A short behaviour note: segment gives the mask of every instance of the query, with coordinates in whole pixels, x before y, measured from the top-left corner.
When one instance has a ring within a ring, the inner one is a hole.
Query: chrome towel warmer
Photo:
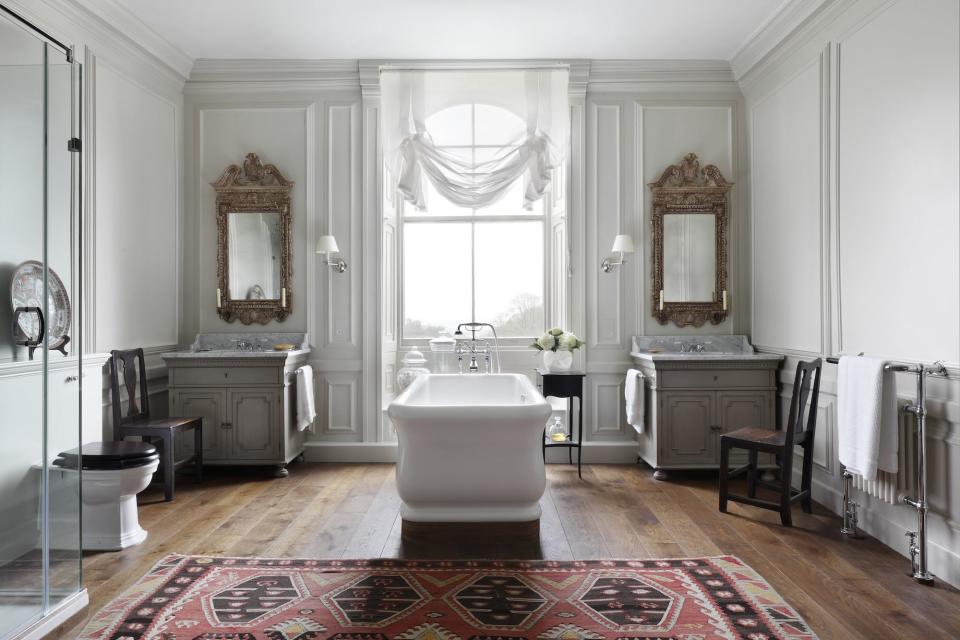
[[[887,371],[917,374],[916,402],[905,406],[904,411],[913,414],[916,420],[916,464],[915,473],[916,497],[903,496],[903,502],[917,509],[918,526],[916,531],[907,532],[911,565],[910,575],[917,581],[926,585],[933,585],[934,577],[928,570],[927,510],[925,473],[926,453],[925,420],[926,416],[926,386],[925,381],[927,376],[948,376],[948,371],[941,360],[930,365],[889,363],[883,368]],[[861,538],[857,525],[857,510],[858,504],[850,500],[850,486],[852,475],[844,469],[843,518],[842,534],[854,538]],[[839,357],[828,357],[827,362],[839,364]]]

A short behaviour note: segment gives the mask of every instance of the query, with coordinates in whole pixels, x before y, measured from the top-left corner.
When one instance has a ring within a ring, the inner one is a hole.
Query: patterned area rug
[[[387,640],[512,640],[516,639],[557,640],[670,638],[692,640],[745,638],[751,640],[816,638],[807,625],[756,572],[735,557],[629,561],[447,561],[244,559],[171,555],[165,558],[129,590],[96,614],[81,636],[82,640]]]

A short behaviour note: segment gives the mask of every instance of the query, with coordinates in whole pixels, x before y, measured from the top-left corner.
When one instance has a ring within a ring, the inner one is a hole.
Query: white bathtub
[[[545,473],[541,449],[544,426],[551,413],[550,406],[527,377],[519,374],[454,374],[425,376],[418,379],[389,405],[388,413],[398,433],[397,489],[402,500],[401,517],[408,522],[532,522],[540,518],[539,500],[545,490]]]

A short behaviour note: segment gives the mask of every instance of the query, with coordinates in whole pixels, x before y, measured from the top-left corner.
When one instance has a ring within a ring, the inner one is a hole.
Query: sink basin
[[[301,354],[309,351],[307,336],[303,333],[251,333],[198,334],[190,349],[164,355],[175,358],[245,358],[257,359],[272,358],[284,359],[288,356]],[[295,346],[292,350],[280,351],[273,349],[273,344],[291,344]],[[252,344],[252,348],[239,348],[240,343]]]

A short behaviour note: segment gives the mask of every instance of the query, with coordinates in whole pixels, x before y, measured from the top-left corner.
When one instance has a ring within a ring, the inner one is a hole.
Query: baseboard
[[[304,459],[311,462],[376,463],[391,463],[396,461],[396,443],[337,443],[312,441],[305,444]],[[635,463],[637,458],[637,442],[628,442],[586,442],[583,448],[583,464],[622,464]],[[567,463],[568,458],[566,450],[555,448],[547,451],[547,463]],[[573,457],[576,464],[576,451]]]
[[[859,510],[859,528],[866,533],[875,538],[904,557],[903,573],[908,574],[910,565],[907,551],[906,532],[916,530],[916,510],[906,505],[891,505],[857,491],[855,499],[861,506]],[[938,578],[960,589],[960,555],[935,542],[928,535],[928,570]],[[838,515],[842,514],[842,491],[826,484],[814,477],[812,484],[814,500],[830,509]],[[928,528],[950,528],[942,517],[932,514],[928,518]],[[849,544],[856,544],[857,540],[852,540]]]
[[[45,616],[31,625],[10,637],[10,640],[39,640],[43,638],[84,608],[89,605],[89,598],[86,588],[66,599]]]

